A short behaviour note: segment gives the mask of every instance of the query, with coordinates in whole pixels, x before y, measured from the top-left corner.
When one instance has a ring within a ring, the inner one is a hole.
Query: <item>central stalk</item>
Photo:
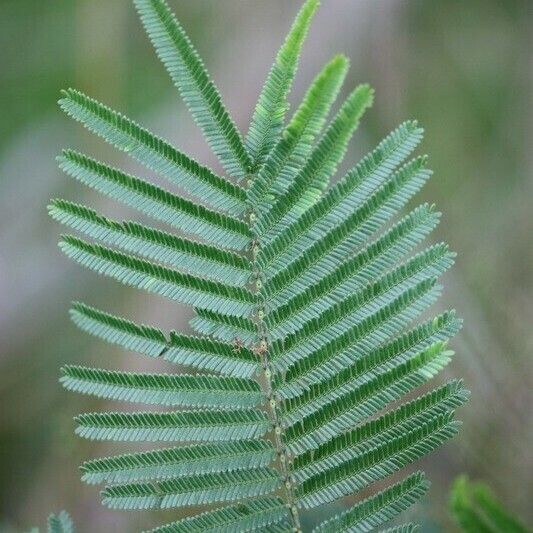
[[[264,379],[261,384],[267,400],[267,412],[272,424],[273,441],[277,456],[277,467],[281,475],[287,505],[294,532],[302,533],[301,524],[294,491],[294,482],[291,478],[289,469],[290,463],[290,456],[282,438],[282,414],[272,388],[272,366],[269,359],[269,339],[264,320],[266,315],[263,298],[260,293],[263,282],[259,265],[256,260],[261,247],[261,243],[258,236],[254,234],[250,245],[251,259],[254,276],[253,281],[253,291],[256,296],[256,340],[253,350],[260,357]],[[252,210],[249,219],[251,224],[255,223],[256,215]]]

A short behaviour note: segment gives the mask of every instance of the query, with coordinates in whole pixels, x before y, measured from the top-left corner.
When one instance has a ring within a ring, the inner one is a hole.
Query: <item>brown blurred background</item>
[[[472,400],[461,414],[466,426],[458,438],[422,462],[433,481],[430,497],[412,515],[424,517],[424,531],[452,530],[445,507],[450,480],[461,471],[487,481],[510,509],[532,523],[532,401],[533,221],[531,206],[533,189],[532,25],[533,3],[529,0],[324,0],[305,46],[292,100],[295,104],[319,67],[337,51],[349,55],[352,65],[343,95],[356,83],[368,81],[376,88],[376,101],[352,142],[343,170],[351,166],[402,120],[416,117],[427,130],[422,151],[429,153],[435,176],[417,200],[435,202],[445,215],[433,239],[446,239],[459,254],[456,267],[446,278],[447,291],[438,308],[456,307],[465,320],[465,329],[453,343],[457,356],[447,375],[463,375],[472,391]],[[60,88],[76,87],[125,113],[218,169],[144,34],[130,0],[0,0],[0,100],[2,108],[0,128],[0,531],[20,531],[43,522],[49,511],[65,508],[72,514],[80,532],[134,531],[173,519],[176,513],[112,512],[100,506],[97,488],[81,484],[77,467],[84,459],[124,450],[119,446],[86,442],[74,437],[72,415],[105,407],[101,402],[63,391],[56,381],[61,363],[92,363],[111,368],[162,368],[154,362],[116,349],[77,331],[66,316],[70,300],[78,299],[130,318],[171,328],[187,328],[188,311],[99,277],[69,262],[55,247],[61,228],[46,217],[46,205],[50,197],[61,196],[85,202],[119,218],[133,215],[74,183],[56,169],[54,158],[62,147],[74,147],[130,170],[139,170],[127,159],[65,117],[56,106]],[[169,0],[206,62],[241,130],[245,132],[259,89],[300,2],[283,0]]]

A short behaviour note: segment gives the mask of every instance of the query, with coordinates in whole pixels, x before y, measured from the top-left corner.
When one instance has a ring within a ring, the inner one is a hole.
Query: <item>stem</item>
[[[290,475],[290,456],[282,438],[282,415],[272,389],[272,368],[268,355],[268,334],[264,321],[264,304],[259,297],[261,282],[260,270],[256,260],[257,253],[260,248],[260,243],[255,234],[251,246],[251,258],[254,272],[256,276],[254,283],[254,291],[257,297],[257,328],[256,347],[260,355],[264,376],[263,390],[267,398],[267,412],[273,427],[273,441],[277,456],[278,469],[281,474],[286,499],[293,530],[298,533],[302,532],[300,519],[294,490],[295,485]]]

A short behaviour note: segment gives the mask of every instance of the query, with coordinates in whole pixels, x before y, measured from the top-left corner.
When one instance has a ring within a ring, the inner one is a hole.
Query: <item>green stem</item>
[[[272,368],[268,355],[268,333],[265,327],[263,302],[257,297],[257,325],[256,348],[260,354],[264,377],[263,389],[267,400],[267,410],[273,429],[273,441],[277,456],[278,469],[281,474],[286,500],[294,532],[301,533],[301,524],[294,490],[295,484],[291,477],[289,468],[290,456],[286,447],[283,442],[282,435],[283,428],[282,415],[272,389]],[[260,243],[255,235],[251,245],[251,258],[253,269],[257,276],[254,282],[254,290],[257,296],[260,288],[260,273],[259,266],[255,260],[260,247]]]

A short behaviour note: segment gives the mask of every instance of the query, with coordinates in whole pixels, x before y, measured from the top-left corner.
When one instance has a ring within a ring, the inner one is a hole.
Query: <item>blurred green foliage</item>
[[[454,482],[451,490],[450,503],[450,511],[463,532],[468,533],[527,533],[528,531],[519,521],[508,512],[494,496],[488,486],[480,482],[471,482],[467,476],[460,476]]]

